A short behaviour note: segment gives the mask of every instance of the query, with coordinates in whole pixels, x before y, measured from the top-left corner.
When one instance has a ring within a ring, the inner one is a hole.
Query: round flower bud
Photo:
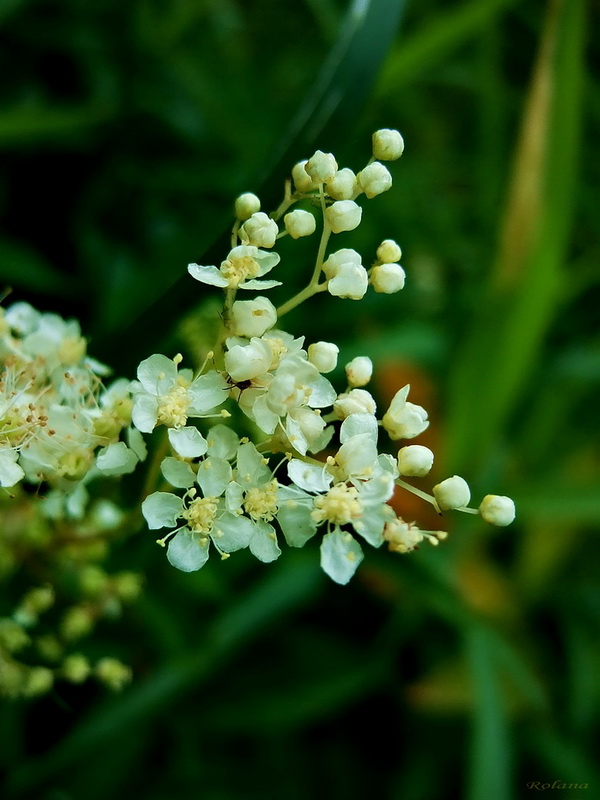
[[[295,239],[311,235],[316,230],[316,221],[314,215],[308,211],[297,209],[285,215],[284,220],[285,227],[290,236]]]
[[[349,387],[361,387],[369,383],[373,372],[373,365],[371,359],[367,357],[357,357],[346,364],[345,370]]]
[[[321,183],[328,181],[334,176],[338,169],[338,164],[333,154],[321,152],[319,149],[308,161],[305,166],[305,170],[312,180],[316,182]]]
[[[274,246],[279,231],[276,222],[263,212],[256,212],[241,226],[241,236],[247,238],[249,245],[261,248],[269,248]]]
[[[325,215],[326,219],[333,233],[337,233],[354,230],[360,223],[362,215],[362,209],[353,200],[343,200],[335,202],[325,210]]]
[[[434,454],[429,448],[419,445],[409,445],[400,449],[398,453],[398,466],[401,475],[412,477],[422,477],[428,474],[432,467],[434,458]]]
[[[372,138],[373,148],[373,155],[375,159],[385,161],[396,160],[402,155],[404,148],[404,142],[402,136],[397,130],[389,129],[380,129],[374,133]]]
[[[368,166],[358,174],[359,185],[369,199],[370,199],[390,189],[392,185],[392,177],[388,169],[382,164],[376,161]]]
[[[342,265],[347,264],[362,266],[362,260],[360,254],[351,248],[343,248],[330,255],[328,259],[324,263],[322,267],[324,273],[328,280],[332,278],[339,272]]]
[[[232,330],[234,335],[250,338],[262,336],[266,331],[274,326],[277,320],[277,313],[275,307],[268,298],[260,296],[252,300],[234,302],[231,310]]]
[[[398,262],[401,258],[402,252],[400,247],[394,240],[386,239],[381,243],[376,252],[377,258],[381,263],[391,263]]]
[[[317,188],[317,184],[313,180],[306,171],[305,167],[308,162],[305,160],[296,164],[292,169],[292,176],[297,192],[309,192]]]
[[[360,265],[350,264],[342,264],[334,277],[328,281],[327,289],[332,296],[356,300],[360,300],[366,293],[368,286],[368,274],[364,267]]]
[[[381,293],[390,294],[398,292],[404,287],[406,275],[404,270],[399,264],[391,263],[384,263],[373,267],[369,276],[370,282],[376,292]]]
[[[350,168],[343,168],[337,172],[326,184],[326,193],[335,200],[348,200],[353,198],[358,189],[357,179],[355,173]]]
[[[515,518],[515,505],[513,500],[506,496],[486,495],[479,507],[480,514],[485,521],[491,524],[499,526],[506,526],[512,523]]]
[[[367,390],[356,388],[349,392],[340,394],[335,401],[333,405],[333,409],[338,419],[344,419],[352,414],[375,414],[376,410],[376,404],[371,394]]]
[[[462,477],[456,475],[446,479],[433,487],[433,493],[440,510],[445,510],[461,508],[468,505],[471,496],[469,487],[467,483]]]
[[[254,193],[244,193],[237,198],[235,202],[235,213],[237,219],[243,222],[259,211],[261,206],[259,198]]]
[[[325,342],[321,341],[310,345],[308,348],[308,360],[322,373],[328,373],[334,370],[337,365],[339,350],[338,346],[333,343]]]

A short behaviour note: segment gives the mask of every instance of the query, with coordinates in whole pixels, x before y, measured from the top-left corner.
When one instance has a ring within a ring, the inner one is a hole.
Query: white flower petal
[[[269,563],[277,559],[281,553],[277,540],[274,528],[268,523],[262,520],[258,520],[254,525],[254,532],[249,544],[249,548],[253,555],[261,561],[265,563]]]
[[[232,469],[230,464],[223,459],[213,457],[209,457],[200,463],[198,468],[197,481],[205,497],[220,497],[225,491],[232,478]]]
[[[219,519],[215,524],[211,533],[211,536],[218,548],[228,553],[242,549],[248,546],[254,532],[254,525],[247,517],[234,515],[226,512]]]
[[[376,417],[370,414],[354,413],[348,416],[342,423],[339,434],[341,444],[343,444],[353,437],[362,434],[368,434],[376,445],[378,438],[378,423]]]
[[[135,397],[132,412],[132,422],[138,430],[145,433],[149,433],[153,431],[157,423],[158,415],[158,398],[145,394],[140,394]]]
[[[168,545],[167,558],[171,565],[184,572],[190,572],[199,570],[206,562],[209,556],[209,542],[208,538],[200,538],[185,528],[176,534],[170,541]]]
[[[135,453],[126,446],[125,442],[118,442],[109,445],[99,451],[96,460],[96,466],[104,475],[113,476],[117,476],[132,473],[138,463],[138,459]]]
[[[257,450],[253,443],[249,442],[240,446],[238,450],[237,459],[238,480],[243,484],[258,485],[263,484],[271,480],[271,471],[266,463],[264,463],[264,458]]]
[[[267,290],[274,287],[282,285],[282,283],[278,281],[274,280],[259,280],[254,279],[241,283],[238,288],[240,289],[253,290]]]
[[[332,482],[333,478],[327,471],[324,463],[321,467],[313,464],[308,464],[298,459],[292,459],[288,465],[288,475],[291,481],[297,486],[309,492],[327,492]]]
[[[239,443],[239,438],[233,429],[223,424],[217,424],[210,429],[207,435],[208,455],[223,459],[231,459],[235,456]]]
[[[202,415],[220,405],[227,399],[228,395],[229,386],[227,382],[220,373],[215,370],[210,371],[198,377],[191,385],[188,390],[188,393],[191,398],[191,402],[188,408],[188,416]]]
[[[185,458],[196,458],[206,454],[208,445],[207,442],[198,429],[192,426],[188,426],[180,429],[174,429],[172,428],[168,430],[168,437],[171,444],[176,453]]]
[[[325,535],[320,548],[321,556],[321,566],[325,573],[339,584],[346,584],[352,577],[363,558],[362,549],[352,536],[338,529]]]
[[[161,471],[166,480],[174,487],[179,488],[190,488],[194,483],[196,478],[196,474],[188,463],[172,457],[166,457],[161,464]]]
[[[9,450],[2,450],[0,453],[0,486],[5,487],[12,487],[22,479],[25,473],[19,464],[17,464],[18,455],[15,451]]]
[[[176,381],[177,377],[177,367],[173,360],[161,354],[154,354],[140,363],[137,370],[137,377],[146,392],[152,395],[161,396],[165,394],[172,388]]]
[[[188,265],[188,273],[195,279],[206,284],[222,288],[226,287],[229,285],[227,280],[216,266],[202,266],[194,263]]]
[[[165,527],[175,527],[178,519],[181,515],[184,507],[182,499],[171,493],[161,492],[155,492],[144,499],[142,506],[142,513],[148,525],[149,529],[153,530]]]

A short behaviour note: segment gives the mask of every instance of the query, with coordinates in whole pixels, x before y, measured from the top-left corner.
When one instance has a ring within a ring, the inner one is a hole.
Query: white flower
[[[147,433],[151,432],[157,424],[163,424],[169,427],[177,428],[185,426],[188,417],[201,417],[224,402],[227,397],[226,391],[230,388],[225,379],[214,369],[192,380],[185,372],[179,376],[175,361],[159,354],[154,354],[140,363],[137,373],[139,384],[135,391],[132,419],[135,426],[141,431]]]
[[[338,395],[333,405],[333,409],[338,419],[344,419],[353,414],[374,414],[376,410],[376,404],[374,399],[368,391],[356,388],[349,392]]]
[[[469,487],[466,481],[460,476],[454,475],[438,484],[433,487],[433,493],[440,510],[447,510],[467,507],[471,496]]]
[[[240,445],[237,454],[237,468],[234,476],[235,486],[239,488],[240,507],[248,516],[253,527],[253,533],[249,543],[249,550],[262,562],[270,562],[278,558],[281,552],[278,545],[275,529],[271,523],[278,511],[278,482],[274,479],[265,459],[257,450],[254,444],[250,442]]]
[[[332,279],[337,275],[341,268],[347,265],[362,266],[362,260],[360,254],[354,250],[349,248],[344,248],[335,252],[329,256],[322,266],[323,271],[327,279]]]
[[[398,453],[398,466],[400,474],[406,476],[423,477],[429,473],[433,465],[434,455],[430,449],[424,446],[418,445],[409,445],[400,449]]]
[[[295,165],[292,170],[292,176],[297,192],[309,192],[317,188],[317,184],[306,171],[307,160],[303,160]]]
[[[232,344],[230,340],[226,340],[229,348],[225,355],[224,360],[225,368],[234,382],[241,382],[254,379],[266,373],[270,367],[273,359],[273,354],[268,341],[254,336],[248,344]]]
[[[380,129],[374,133],[372,138],[373,146],[373,155],[375,159],[386,161],[397,160],[402,155],[404,148],[404,142],[402,136],[397,130],[389,129]]]
[[[352,388],[365,386],[371,379],[373,371],[373,365],[371,359],[367,357],[356,357],[346,364],[345,370],[347,378],[348,384]]]
[[[317,368],[320,373],[328,373],[332,371],[336,368],[339,351],[339,347],[333,343],[327,342],[317,342],[309,346],[308,351],[308,360]]]
[[[260,200],[254,193],[245,193],[237,197],[235,204],[235,213],[238,220],[243,222],[248,219],[254,214],[259,211],[261,206]]]
[[[392,185],[392,177],[388,169],[382,164],[376,161],[364,168],[357,176],[361,188],[369,199],[370,199],[390,189]]]
[[[336,173],[326,184],[326,193],[335,200],[351,200],[357,192],[358,188],[357,178],[354,172],[348,168],[343,168]]]
[[[383,417],[382,422],[383,426],[393,440],[414,438],[424,431],[428,427],[427,412],[420,406],[406,401],[411,386],[407,385],[396,393],[387,412]]]
[[[292,484],[288,487],[280,487],[278,520],[289,545],[301,547],[322,525],[326,525],[328,531],[323,538],[321,549],[321,566],[332,579],[339,583],[346,583],[351,578],[362,558],[362,549],[351,534],[342,530],[341,526],[351,525],[362,538],[377,548],[383,541],[383,531],[385,523],[393,513],[386,502],[393,490],[393,479],[385,479],[381,472],[369,480],[338,481],[331,486],[332,476],[323,468],[292,459],[288,466],[288,474]]]
[[[240,245],[233,248],[219,268],[215,266],[203,266],[195,264],[188,265],[188,272],[195,279],[206,284],[224,288],[255,290],[265,290],[282,284],[278,281],[268,280],[255,280],[261,278],[280,262],[278,253],[261,250],[257,247],[249,245]]]
[[[360,223],[362,215],[362,208],[352,200],[343,200],[335,202],[325,210],[325,218],[332,232],[336,234],[341,232],[354,230]]]
[[[317,446],[325,429],[325,424],[316,409],[324,408],[332,404],[335,397],[335,391],[327,379],[319,373],[316,367],[307,360],[305,352],[301,351],[282,360],[275,372],[264,378],[264,385],[252,387],[242,393],[239,400],[240,407],[249,417],[255,421],[262,431],[270,435],[282,427],[292,447],[304,455],[308,450]]]
[[[172,565],[183,571],[189,572],[199,570],[209,557],[209,545],[211,541],[219,553],[225,557],[230,553],[248,546],[254,533],[253,525],[249,519],[232,510],[226,493],[232,481],[232,469],[228,461],[215,457],[209,457],[199,462],[196,480],[202,491],[201,497],[195,487],[189,488],[182,497],[166,492],[155,492],[147,497],[142,504],[142,512],[151,531],[166,527],[176,527],[175,531],[167,535],[161,542],[168,542],[167,558]],[[166,472],[170,474],[168,466]]]
[[[249,338],[262,336],[266,331],[274,326],[277,321],[277,313],[275,307],[268,298],[260,296],[252,300],[234,302],[231,311],[231,317],[233,325],[233,331],[235,335]]]
[[[285,215],[284,220],[285,227],[290,236],[295,239],[311,235],[316,229],[316,221],[313,214],[305,210],[297,209]]]
[[[479,510],[482,517],[488,523],[499,526],[506,526],[512,523],[515,518],[515,505],[513,500],[506,496],[486,495],[480,505]]]
[[[334,176],[337,171],[338,167],[335,157],[330,153],[325,153],[319,150],[314,153],[314,154],[307,162],[304,167],[306,172],[314,182],[320,183],[328,181]]]
[[[366,292],[368,287],[368,274],[363,266],[351,264],[343,264],[338,270],[335,276],[328,281],[327,285],[327,289],[330,294],[337,297],[358,300],[362,299]]]
[[[240,234],[242,241],[247,238],[247,242],[250,246],[272,248],[277,238],[279,231],[277,223],[273,220],[265,213],[260,211],[254,213],[251,217],[244,222],[240,229]]]
[[[400,247],[394,240],[386,239],[381,243],[376,252],[377,258],[381,263],[389,263],[398,262],[401,258],[402,252]]]
[[[384,264],[374,266],[371,271],[369,280],[375,291],[379,293],[391,294],[399,291],[404,287],[406,275],[404,270],[399,264],[393,263],[382,263]]]

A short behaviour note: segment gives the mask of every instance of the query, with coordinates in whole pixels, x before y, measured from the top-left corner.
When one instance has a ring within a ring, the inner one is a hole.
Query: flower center
[[[261,488],[257,487],[253,487],[247,491],[244,501],[244,509],[246,513],[256,520],[261,519],[268,521],[272,520],[278,509],[277,502],[277,481],[275,479]]]
[[[208,497],[210,498],[197,498],[191,501],[187,509],[185,509],[182,515],[188,522],[189,527],[192,531],[204,534],[208,534],[211,531],[217,511],[217,502],[216,498]]]
[[[359,517],[362,513],[362,506],[358,496],[358,490],[354,487],[341,483],[332,487],[326,494],[315,499],[314,507],[311,513],[312,519],[318,523],[328,521],[337,525],[344,525]]]
[[[388,542],[388,547],[391,552],[406,553],[412,551],[418,544],[422,542],[424,537],[416,526],[405,522],[401,518],[396,518],[386,523],[383,532],[384,539]]]
[[[191,401],[186,388],[183,386],[176,386],[169,392],[159,399],[158,414],[158,422],[170,427],[179,428],[185,426],[187,419],[187,410]]]
[[[256,277],[260,271],[260,267],[256,260],[250,256],[239,256],[230,258],[222,262],[220,271],[227,280],[230,288],[236,288],[239,284],[247,279]]]

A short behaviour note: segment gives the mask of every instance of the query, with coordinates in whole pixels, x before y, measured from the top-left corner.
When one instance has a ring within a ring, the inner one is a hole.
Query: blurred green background
[[[275,566],[258,564],[246,553],[188,576],[169,568],[151,533],[141,534],[112,548],[111,566],[145,573],[145,594],[118,622],[102,623],[85,651],[114,654],[134,667],[134,683],[116,697],[96,686],[61,685],[42,700],[3,702],[0,718],[0,762],[7,776],[2,797],[66,800],[142,797],[146,800],[282,800],[372,798],[507,800],[536,794],[528,782],[589,784],[589,789],[560,791],[561,798],[600,797],[598,753],[600,695],[599,404],[600,361],[599,308],[600,94],[591,66],[598,57],[597,5],[579,0],[356,0],[95,0],[1,0],[0,5],[0,288],[13,287],[11,298],[81,319],[91,350],[128,378],[141,358],[171,346],[177,323],[205,297],[184,278],[187,262],[214,263],[229,225],[233,198],[242,191],[259,191],[266,209],[276,207],[290,165],[318,149],[333,150],[341,165],[360,170],[370,155],[370,134],[380,126],[403,132],[407,152],[393,167],[394,189],[366,204],[361,229],[343,241],[370,259],[382,238],[394,238],[403,246],[408,287],[397,297],[369,296],[359,304],[322,297],[289,315],[291,331],[340,343],[343,356],[371,355],[379,375],[375,390],[382,405],[407,381],[434,421],[424,440],[439,453],[434,481],[458,471],[470,480],[476,499],[489,491],[514,496],[518,521],[508,529],[489,529],[477,519],[449,519],[451,537],[443,546],[402,557],[371,550],[350,586],[338,587],[319,572],[317,547],[286,553]],[[283,240],[281,250],[291,286],[303,284],[312,249]],[[428,511],[410,507],[418,521]]]

